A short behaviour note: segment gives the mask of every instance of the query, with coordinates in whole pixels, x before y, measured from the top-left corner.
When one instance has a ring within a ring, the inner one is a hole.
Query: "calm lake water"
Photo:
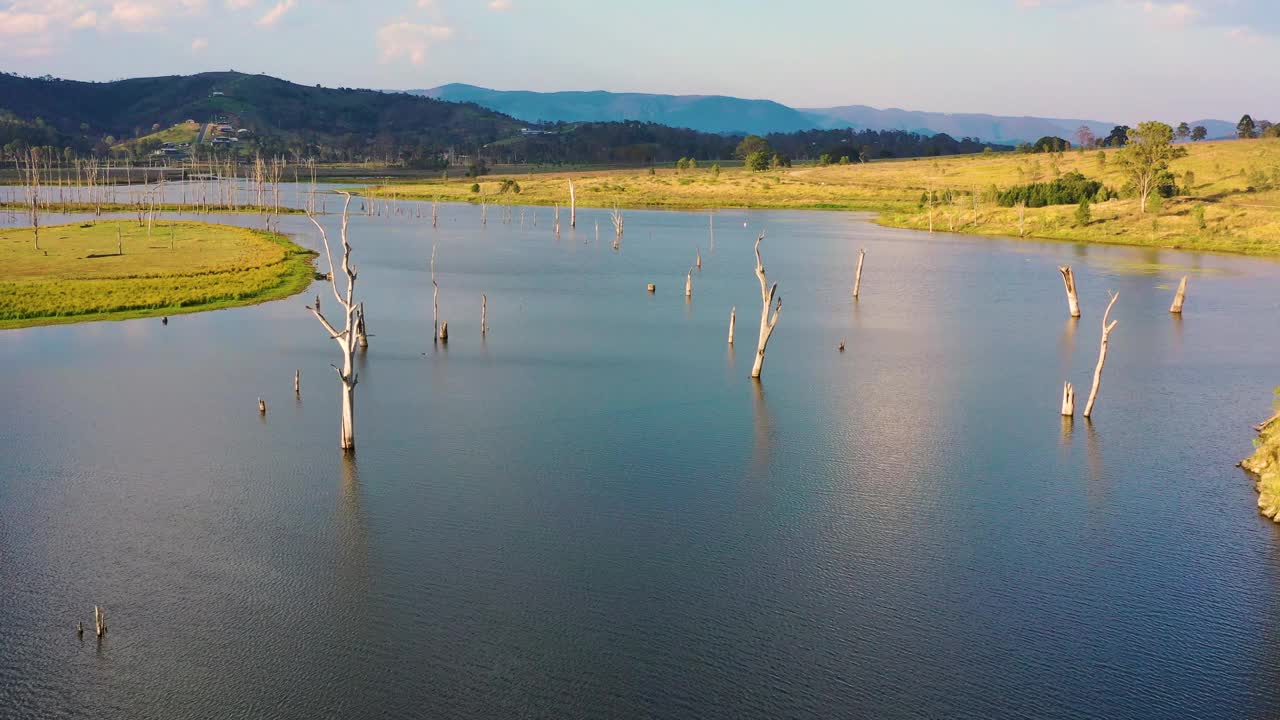
[[[1280,263],[1174,252],[980,239],[883,229],[845,213],[719,211],[712,253],[704,213],[629,212],[621,252],[613,252],[607,213],[589,209],[556,240],[546,207],[503,225],[501,209],[444,205],[437,231],[408,203],[406,215],[353,217],[350,232],[372,339],[358,366],[356,457],[338,452],[338,350],[303,308],[324,285],[291,300],[208,314],[0,332],[0,438],[0,716],[7,718],[739,718],[1266,718],[1280,711],[1280,530],[1257,515],[1251,482],[1233,464],[1251,451],[1251,425],[1268,415],[1280,351]],[[1097,417],[1065,427],[1058,414],[1062,380],[1074,380],[1084,407],[1108,288],[1121,292]],[[750,245],[763,229],[765,262],[785,301],[760,385],[748,380],[761,302]],[[436,242],[441,316],[451,327],[448,348],[433,345],[429,260]],[[1085,317],[1070,323],[1056,265],[1075,266]],[[101,644],[73,630],[104,605],[111,629]],[[1191,272],[1185,318],[1168,315],[1173,284]],[[688,304],[682,286],[698,245],[705,261]],[[288,216],[281,228],[316,248],[305,217]],[[858,248],[868,249],[860,302],[850,297]],[[738,306],[738,348],[725,344],[731,306]],[[490,333],[480,336],[480,295],[487,292]],[[260,226],[260,218],[226,215],[213,220]],[[292,396],[293,370],[302,369],[302,399]]]

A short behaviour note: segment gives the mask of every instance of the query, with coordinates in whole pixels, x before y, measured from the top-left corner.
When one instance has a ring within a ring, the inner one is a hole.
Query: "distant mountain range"
[[[527,91],[503,91],[456,83],[407,92],[446,101],[473,103],[531,123],[541,122],[610,121],[636,120],[715,133],[787,133],[802,130],[846,128],[878,130],[903,130],[931,135],[943,132],[955,138],[974,137],[990,143],[1014,144],[1034,141],[1045,136],[1057,136],[1072,140],[1080,125],[1088,125],[1095,134],[1105,136],[1116,123],[1096,120],[928,112],[875,108],[859,105],[824,108],[794,108],[769,100],[746,99],[724,96],[688,96],[598,91],[539,92]],[[1212,138],[1233,136],[1235,124],[1216,120],[1201,120],[1191,125],[1204,125]]]

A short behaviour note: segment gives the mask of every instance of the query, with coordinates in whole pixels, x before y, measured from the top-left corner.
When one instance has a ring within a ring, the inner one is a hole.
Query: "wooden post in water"
[[[860,291],[860,284],[865,256],[865,248],[860,249],[855,276],[855,285],[853,291],[853,298],[858,300]]]
[[[1188,276],[1184,275],[1181,279],[1172,304],[1170,308],[1170,313],[1181,315],[1185,298]]]
[[[1104,314],[1099,357],[1093,376],[1093,382],[1084,414],[1084,418],[1091,418],[1092,413],[1100,385],[1101,378],[1108,350],[1109,338],[1118,321],[1108,322],[1110,312],[1118,297],[1118,293],[1112,293],[1110,301]]]
[[[1072,270],[1070,266],[1060,266],[1058,269],[1062,275],[1064,283],[1070,315],[1073,318],[1079,318],[1081,315],[1077,292]]]

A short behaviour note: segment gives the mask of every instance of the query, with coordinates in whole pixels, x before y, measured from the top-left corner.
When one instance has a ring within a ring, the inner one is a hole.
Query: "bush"
[[[1075,212],[1075,221],[1077,226],[1082,227],[1087,226],[1091,221],[1091,213],[1090,202],[1088,198],[1084,198],[1080,202]]]
[[[480,191],[480,185],[477,183],[473,183],[471,186],[470,191],[473,193],[479,193]]]
[[[1033,183],[1026,185],[1016,186],[1000,192],[997,201],[1000,206],[1009,207],[1021,204],[1034,208],[1055,205],[1077,204],[1084,200],[1095,197],[1103,187],[1101,182],[1089,179],[1075,171],[1064,174],[1059,178],[1047,183]]]
[[[1205,215],[1205,206],[1202,204],[1198,204],[1192,208],[1192,216],[1199,230],[1205,230],[1207,226]]]
[[[748,154],[744,159],[744,167],[749,170],[755,172],[760,172],[768,169],[769,165],[769,158],[764,152],[756,151]]]

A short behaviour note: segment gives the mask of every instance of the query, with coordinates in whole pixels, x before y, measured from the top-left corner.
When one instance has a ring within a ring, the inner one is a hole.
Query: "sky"
[[[95,81],[231,69],[309,84],[387,89],[427,88],[454,81],[507,90],[604,90],[767,98],[800,108],[854,104],[922,110],[1079,118],[1132,124],[1144,120],[1238,119],[1242,113],[1280,121],[1280,0],[788,0],[317,0],[0,0],[0,71]]]

